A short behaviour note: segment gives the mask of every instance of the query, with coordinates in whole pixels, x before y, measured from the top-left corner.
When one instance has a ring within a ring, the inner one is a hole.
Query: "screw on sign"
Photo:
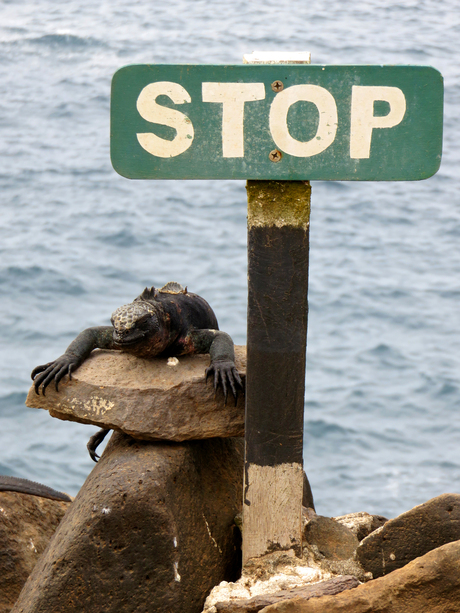
[[[275,163],[280,161],[282,157],[282,155],[281,151],[277,150],[272,150],[269,154],[269,158],[272,162],[276,162]]]
[[[271,85],[272,90],[276,92],[283,90],[284,86],[283,82],[279,80],[275,80]]]

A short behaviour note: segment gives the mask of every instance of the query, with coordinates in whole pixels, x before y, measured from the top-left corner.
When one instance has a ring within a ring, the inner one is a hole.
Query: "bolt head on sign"
[[[136,65],[120,68],[113,77],[111,99],[111,157],[113,166],[119,174],[131,179],[229,179],[284,180],[415,180],[428,178],[438,170],[441,161],[443,114],[443,78],[436,69],[422,66],[328,66],[300,64],[266,65]]]

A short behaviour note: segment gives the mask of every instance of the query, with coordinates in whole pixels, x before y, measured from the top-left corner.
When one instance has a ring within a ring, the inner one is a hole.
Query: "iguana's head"
[[[134,347],[140,344],[150,344],[154,341],[160,331],[160,324],[155,307],[147,302],[139,301],[138,301],[119,307],[112,315],[111,319],[113,327],[113,341],[122,348]]]

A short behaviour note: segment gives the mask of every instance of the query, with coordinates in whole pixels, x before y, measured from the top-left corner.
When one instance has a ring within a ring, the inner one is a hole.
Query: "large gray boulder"
[[[443,494],[402,514],[395,518],[388,521],[380,528],[373,532],[362,541],[357,549],[356,555],[358,560],[366,572],[371,572],[374,578],[380,577],[402,567],[411,561],[442,545],[460,539],[460,494]]]
[[[5,613],[9,612],[17,599],[23,586],[49,542],[66,511],[71,503],[59,501],[22,493],[3,491],[0,494],[0,613]]]
[[[46,396],[36,394],[34,388],[30,388],[26,403],[28,407],[47,409],[53,417],[119,430],[137,439],[181,441],[220,437],[244,436],[244,394],[240,393],[236,407],[231,392],[226,405],[220,388],[215,395],[211,379],[206,385],[205,371],[210,361],[209,355],[194,355],[168,359],[162,358],[142,359],[119,351],[95,350],[90,356],[72,375],[72,381],[66,377],[59,385],[58,393],[51,384],[46,390]],[[235,362],[244,382],[246,371],[246,347],[236,346],[235,351]]]
[[[212,587],[223,580],[234,581],[239,576],[241,560],[240,535],[233,520],[242,507],[243,440],[230,438],[178,443],[137,441],[121,433],[114,433],[101,459],[89,476],[28,580],[14,608],[14,613],[128,613],[133,612],[152,613],[200,613],[205,599]]]

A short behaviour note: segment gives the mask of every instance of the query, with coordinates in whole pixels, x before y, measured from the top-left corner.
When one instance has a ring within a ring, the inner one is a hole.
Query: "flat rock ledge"
[[[182,441],[224,437],[244,437],[244,395],[240,393],[236,407],[231,394],[226,405],[221,388],[215,395],[211,381],[205,382],[205,370],[209,365],[210,359],[208,355],[181,356],[177,359],[156,358],[142,359],[118,351],[96,350],[72,375],[72,380],[65,378],[59,385],[58,393],[51,384],[46,390],[46,396],[36,394],[34,388],[30,389],[26,402],[28,407],[48,410],[51,416],[64,420],[75,421],[121,431],[137,439]],[[235,346],[235,362],[244,383],[246,372],[246,347]]]

